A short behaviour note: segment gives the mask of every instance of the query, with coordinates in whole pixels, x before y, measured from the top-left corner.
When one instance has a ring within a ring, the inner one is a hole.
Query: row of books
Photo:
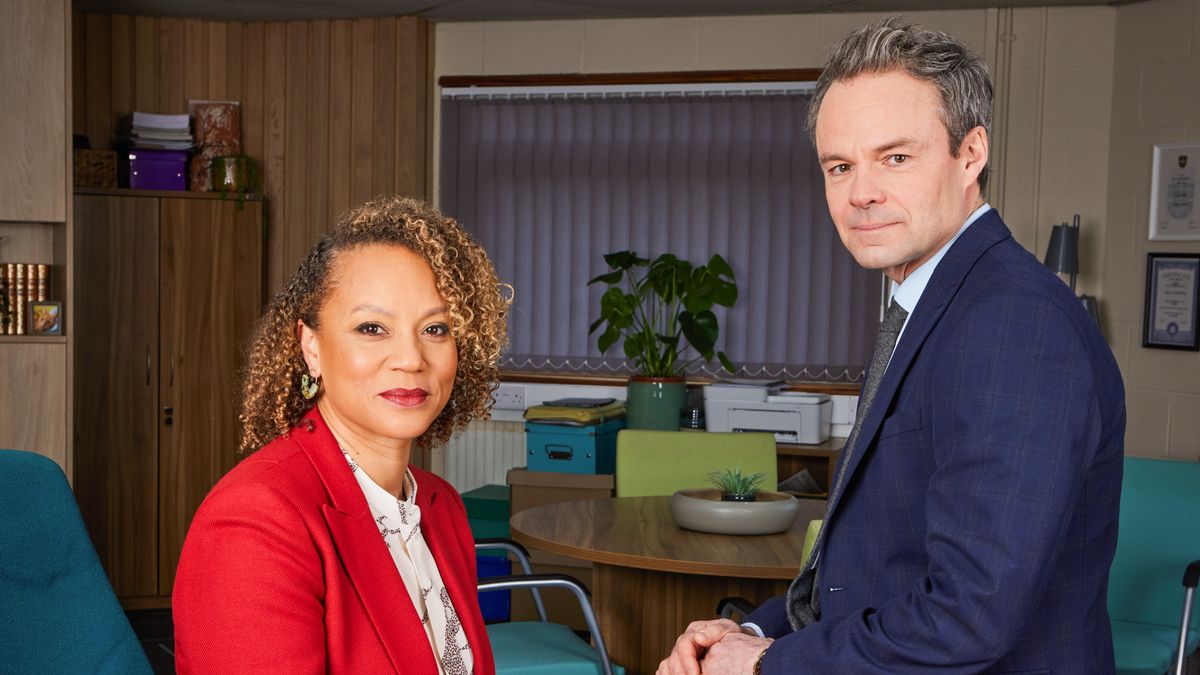
[[[31,301],[44,301],[48,299],[50,281],[51,265],[35,263],[2,263],[0,267],[0,334],[13,335],[24,335],[28,333],[26,322],[27,303]]]

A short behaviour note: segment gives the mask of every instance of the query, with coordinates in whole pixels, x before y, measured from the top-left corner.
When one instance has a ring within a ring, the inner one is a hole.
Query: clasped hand
[[[656,675],[745,675],[749,675],[759,654],[771,644],[771,639],[758,637],[747,633],[736,623],[728,619],[692,622],[683,634],[678,638],[670,655],[660,663]]]

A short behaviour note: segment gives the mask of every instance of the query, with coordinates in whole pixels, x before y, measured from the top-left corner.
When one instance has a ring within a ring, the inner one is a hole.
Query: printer
[[[777,443],[818,444],[828,440],[830,433],[832,401],[828,395],[798,392],[781,391],[783,382],[718,381],[703,388],[707,432],[765,432],[774,434]]]

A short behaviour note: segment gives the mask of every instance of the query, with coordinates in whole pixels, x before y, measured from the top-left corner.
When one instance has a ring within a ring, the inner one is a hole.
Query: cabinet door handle
[[[146,347],[146,385],[148,388],[151,384],[151,371],[152,367],[151,360],[151,352],[150,347],[148,344]]]
[[[174,377],[175,361],[174,353],[172,350],[171,354],[171,358],[169,364],[169,386],[173,386]]]

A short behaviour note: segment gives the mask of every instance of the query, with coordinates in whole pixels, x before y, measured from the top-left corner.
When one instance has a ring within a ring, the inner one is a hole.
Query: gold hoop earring
[[[320,377],[315,377],[306,372],[302,375],[300,388],[302,396],[307,400],[313,399],[317,394],[320,388],[321,382]]]

